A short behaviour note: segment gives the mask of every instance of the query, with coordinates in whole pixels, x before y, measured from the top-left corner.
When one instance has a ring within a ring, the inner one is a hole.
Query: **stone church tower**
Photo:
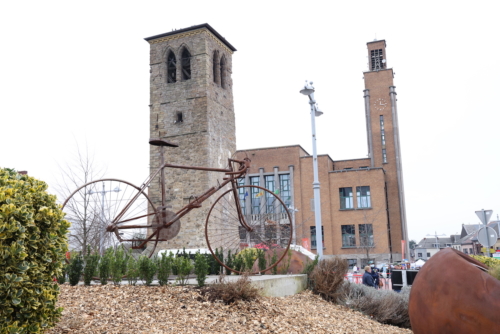
[[[165,161],[172,164],[220,168],[225,168],[229,159],[236,151],[235,128],[235,119],[232,88],[232,53],[237,50],[207,23],[146,38],[150,46],[150,138],[159,138],[178,144],[178,148],[166,147],[164,155]],[[167,208],[174,212],[211,187],[217,185],[217,180],[223,179],[223,173],[173,169],[165,169]],[[216,194],[203,203],[202,207],[192,211],[181,219],[181,228],[179,234],[165,245],[161,245],[157,248],[206,248],[204,233],[204,227],[206,216],[213,202],[217,198]],[[158,178],[151,183],[148,195],[156,205],[161,205],[161,189]],[[157,170],[161,160],[159,147],[150,145],[150,172]]]

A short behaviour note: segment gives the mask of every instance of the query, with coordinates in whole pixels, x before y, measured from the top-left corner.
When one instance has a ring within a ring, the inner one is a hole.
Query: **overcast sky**
[[[449,234],[460,232],[462,224],[478,223],[474,210],[493,209],[495,220],[500,211],[499,97],[500,87],[499,6],[497,1],[454,2],[448,1],[346,1],[342,2],[326,1],[142,1],[3,1],[0,7],[0,166],[26,170],[33,176],[48,182],[52,190],[59,177],[59,168],[67,163],[79,146],[93,152],[96,163],[107,167],[107,176],[126,179],[139,185],[148,174],[149,72],[149,45],[143,38],[207,22],[239,50],[233,56],[233,76],[238,149],[244,149],[299,144],[312,154],[308,98],[298,93],[305,79],[314,81],[317,101],[324,114],[317,122],[318,154],[328,154],[335,160],[367,157],[367,150],[363,98],[363,71],[368,70],[366,42],[384,38],[387,43],[387,65],[395,70],[409,237],[418,241],[427,234]]]

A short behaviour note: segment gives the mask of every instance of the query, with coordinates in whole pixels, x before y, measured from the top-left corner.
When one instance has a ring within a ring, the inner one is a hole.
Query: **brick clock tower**
[[[394,73],[392,69],[387,67],[386,48],[385,39],[367,43],[369,64],[369,71],[364,72],[365,89],[364,93],[368,138],[368,147],[371,167],[382,167],[386,175],[386,189],[388,201],[389,238],[393,248],[392,252],[401,253],[404,258],[409,258],[409,248],[406,242],[408,236],[405,207],[401,154],[399,134],[396,91],[393,82]]]
[[[232,53],[237,50],[207,23],[146,38],[150,46],[150,137],[160,137],[166,141],[178,144],[177,148],[165,147],[164,160],[173,164],[225,168],[228,160],[236,150],[234,109],[232,87]],[[167,207],[177,210],[201,193],[217,183],[223,174],[189,170],[165,169]],[[206,248],[204,233],[204,225],[207,213],[217,196],[213,196],[204,202],[202,208],[194,210],[181,219],[181,229],[177,236],[158,248]],[[153,172],[161,164],[160,149],[156,146],[150,146],[150,168]],[[149,196],[156,205],[161,205],[159,178],[152,182],[149,191]]]

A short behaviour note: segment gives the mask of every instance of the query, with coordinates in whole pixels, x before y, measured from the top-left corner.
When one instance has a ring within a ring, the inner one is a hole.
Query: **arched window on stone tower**
[[[187,49],[188,48],[184,48],[182,52],[182,58],[181,62],[182,66],[182,80],[187,80],[191,79],[191,55]]]
[[[218,51],[214,51],[213,56],[213,81],[218,84],[220,83],[219,77],[220,79],[219,66],[219,56]]]
[[[175,83],[176,81],[176,58],[173,52],[171,51],[170,51],[167,58],[167,83]]]
[[[225,76],[226,68],[226,60],[224,56],[222,56],[220,62],[220,83],[222,88],[226,88],[226,80]]]

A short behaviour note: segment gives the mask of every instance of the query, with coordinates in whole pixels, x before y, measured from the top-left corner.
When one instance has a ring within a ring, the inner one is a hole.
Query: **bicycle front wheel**
[[[237,187],[236,192],[232,189],[226,191],[218,198],[212,206],[207,217],[205,228],[205,234],[208,247],[211,253],[220,264],[233,272],[239,273],[246,271],[253,273],[265,272],[278,265],[286,254],[291,242],[293,226],[290,213],[283,201],[274,193],[264,188],[257,186],[246,185]],[[264,255],[259,257],[259,253]]]
[[[159,225],[156,211],[153,204],[147,195],[138,187],[128,182],[116,179],[103,179],[87,183],[76,190],[67,198],[63,205],[63,210],[66,214],[66,219],[71,222],[69,245],[86,252],[85,247],[89,247],[94,250],[100,250],[101,252],[110,247],[115,247],[121,243],[127,248],[143,250],[147,249],[147,255],[152,256],[158,241],[158,231],[153,236],[149,237]]]

